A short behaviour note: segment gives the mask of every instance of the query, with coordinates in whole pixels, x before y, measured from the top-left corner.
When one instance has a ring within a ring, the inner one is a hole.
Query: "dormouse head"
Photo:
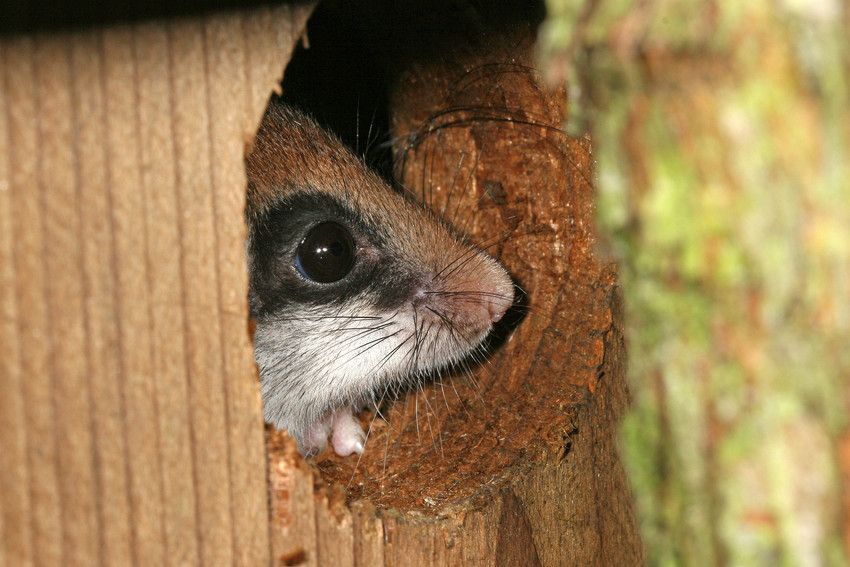
[[[486,253],[470,245],[426,209],[395,192],[337,140],[302,114],[283,107],[268,112],[247,161],[249,178],[248,205],[249,234],[250,306],[256,320],[255,351],[260,369],[266,419],[299,438],[314,423],[339,407],[366,403],[374,395],[465,358],[476,348],[513,302],[513,283],[504,269]]]

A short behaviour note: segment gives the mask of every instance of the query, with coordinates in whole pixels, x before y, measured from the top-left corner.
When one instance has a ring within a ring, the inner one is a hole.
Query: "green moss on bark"
[[[547,78],[570,81],[571,132],[590,128],[597,160],[599,219],[603,239],[621,264],[629,333],[631,383],[635,404],[624,425],[622,441],[641,515],[650,558],[654,564],[844,564],[838,443],[845,434],[850,353],[850,109],[848,7],[836,0],[768,2],[653,0],[647,2],[548,0],[550,15],[541,38],[541,57]]]

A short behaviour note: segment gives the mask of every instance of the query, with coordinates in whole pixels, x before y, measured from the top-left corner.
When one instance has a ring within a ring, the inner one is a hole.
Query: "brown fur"
[[[376,388],[386,388],[388,381],[402,381],[412,371],[417,377],[462,359],[479,346],[487,332],[513,300],[513,287],[507,272],[486,254],[470,246],[429,210],[394,191],[345,146],[303,114],[286,107],[271,106],[265,117],[246,161],[248,175],[247,212],[250,238],[258,242],[268,237],[269,227],[263,219],[268,211],[299,192],[324,193],[355,213],[364,226],[380,227],[380,246],[363,246],[360,253],[382,258],[398,271],[375,288],[368,297],[333,296],[356,317],[366,314],[387,324],[346,337],[344,323],[336,319],[342,308],[294,300],[293,287],[283,286],[284,279],[273,278],[272,284],[289,302],[258,321],[255,350],[261,370],[266,417],[295,436],[305,455],[321,450],[331,429],[335,432],[334,448],[343,455],[359,442],[360,430],[351,417],[351,409],[369,400]],[[395,307],[375,314],[376,298],[397,297]],[[272,263],[283,270],[296,270],[272,253]],[[262,271],[250,258],[252,287]],[[293,285],[319,291],[322,285],[296,280]],[[381,356],[371,347],[383,341],[386,348],[399,345]]]
[[[247,210],[249,221],[259,215],[290,192],[308,187],[331,194],[349,203],[370,223],[388,227],[393,234],[394,247],[400,252],[437,271],[445,264],[444,258],[456,258],[467,252],[468,246],[429,210],[413,203],[392,189],[334,136],[318,126],[312,119],[287,107],[271,105],[263,120],[254,145],[246,159],[248,178]],[[486,263],[471,261],[455,283],[466,289],[479,288],[477,280],[484,274],[475,274],[476,268],[487,270]],[[473,278],[463,278],[463,273],[469,273]]]

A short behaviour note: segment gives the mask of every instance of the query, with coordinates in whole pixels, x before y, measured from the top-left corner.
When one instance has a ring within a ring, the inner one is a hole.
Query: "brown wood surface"
[[[174,19],[0,38],[0,389],[0,531],[0,561],[10,565],[173,564],[256,565],[268,562],[269,542],[266,467],[257,380],[248,338],[244,252],[244,151],[309,13],[309,6],[288,6]]]

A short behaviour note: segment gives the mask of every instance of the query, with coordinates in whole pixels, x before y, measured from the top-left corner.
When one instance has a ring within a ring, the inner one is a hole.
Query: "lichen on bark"
[[[570,82],[570,131],[590,131],[597,165],[598,216],[602,243],[620,261],[626,308],[633,407],[624,424],[621,441],[639,507],[650,561],[657,564],[843,564],[847,557],[846,497],[841,482],[849,473],[840,463],[840,448],[847,445],[847,387],[850,370],[850,144],[850,8],[839,0],[796,1],[588,0],[547,0],[549,16],[540,34],[541,66],[549,80]]]

